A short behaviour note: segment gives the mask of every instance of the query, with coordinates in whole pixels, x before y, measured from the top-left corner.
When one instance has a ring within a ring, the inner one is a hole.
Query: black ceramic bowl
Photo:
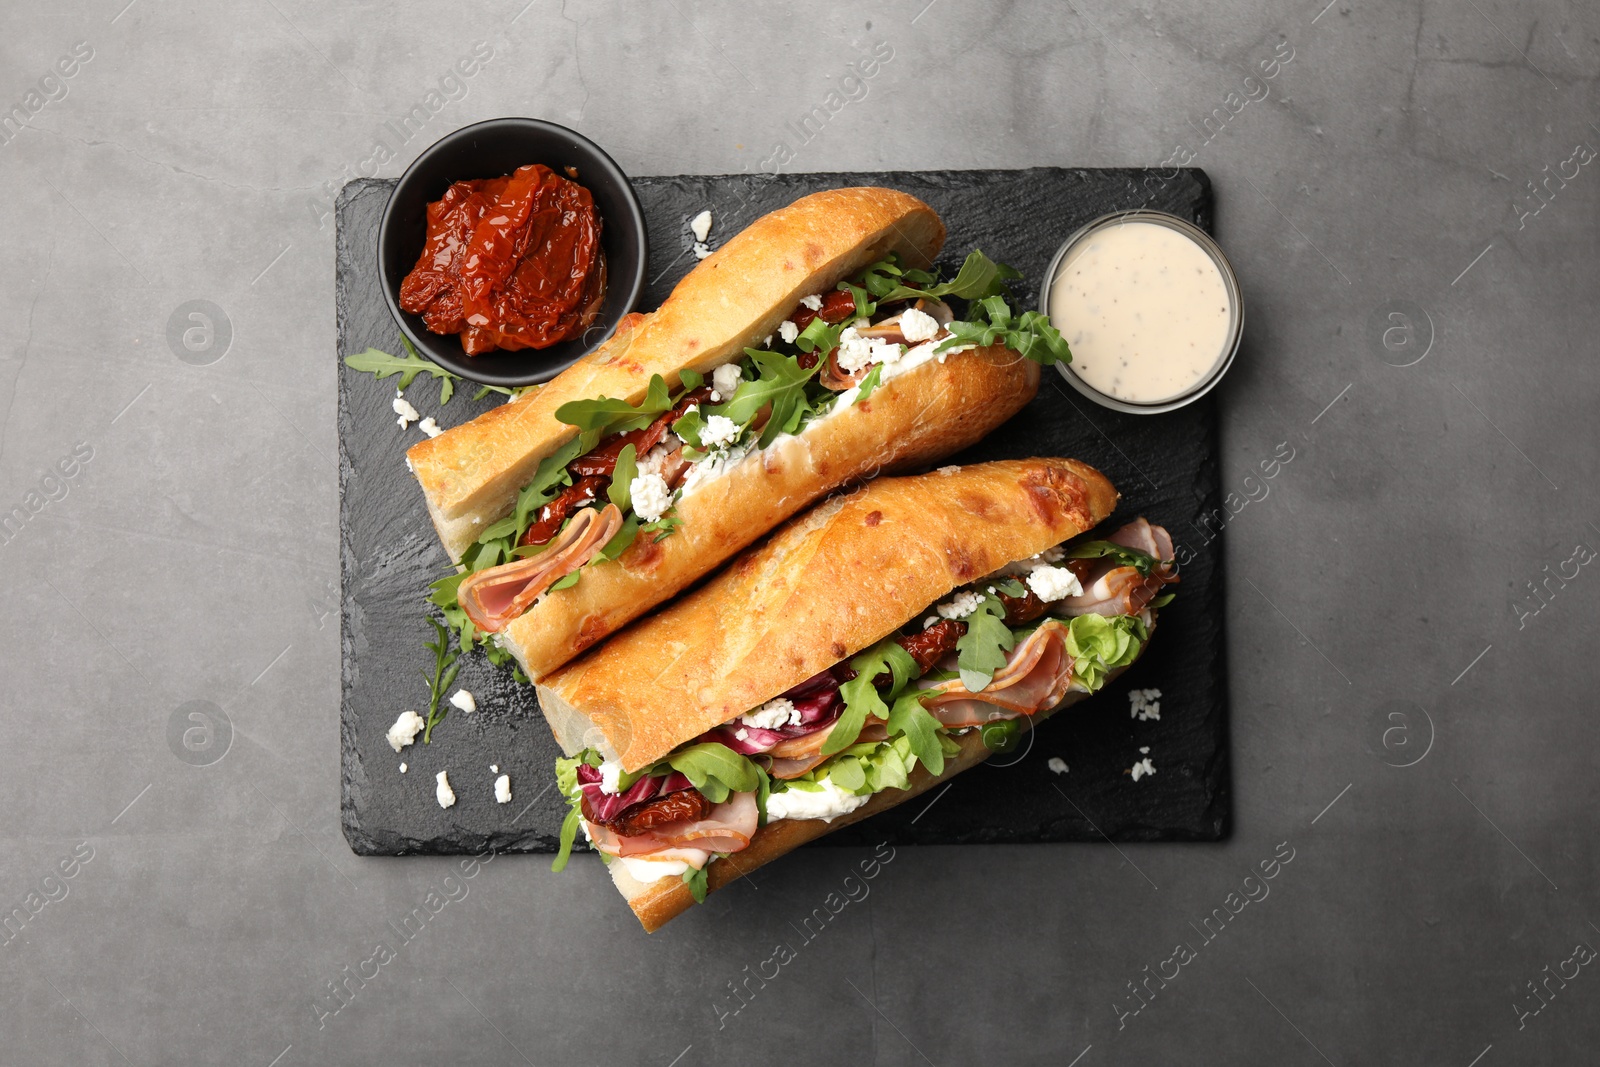
[[[509,117],[480,122],[455,131],[424,150],[400,178],[385,209],[379,229],[378,264],[384,297],[402,331],[424,356],[464,377],[487,385],[520,386],[547,381],[597,347],[614,332],[619,321],[634,308],[644,285],[648,241],[643,214],[628,177],[600,147],[570,129],[537,119]],[[565,175],[567,166],[576,169],[576,180],[590,191],[602,220],[602,244],[607,266],[607,290],[598,318],[582,335],[547,348],[465,355],[458,336],[429,332],[420,317],[403,311],[398,302],[401,282],[415,265],[423,247],[426,231],[426,207],[457,180],[497,177],[537,162]]]

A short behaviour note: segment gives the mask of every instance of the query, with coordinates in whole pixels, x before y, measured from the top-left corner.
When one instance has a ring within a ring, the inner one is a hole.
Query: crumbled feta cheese
[[[705,242],[712,226],[712,213],[708,210],[703,210],[690,221],[689,226],[697,242]]]
[[[492,773],[499,774],[499,766],[496,764],[491,764],[490,769]]]
[[[1047,766],[1050,771],[1055,774],[1068,774],[1069,768],[1065,761],[1059,757],[1051,757],[1047,762]]]
[[[735,731],[734,735],[737,740],[743,741],[748,739],[749,734],[748,729],[741,727]]]
[[[823,787],[816,792],[793,788],[773,793],[768,797],[766,809],[768,822],[780,819],[821,819],[827,823],[860,807],[869,801],[870,796],[858,796],[834,785],[830,779],[825,779],[819,784]]]
[[[385,736],[396,754],[412,743],[417,735],[426,727],[426,720],[410,709],[401,713]]]
[[[1027,577],[1027,584],[1034,594],[1047,603],[1054,602],[1070,596],[1082,595],[1083,591],[1079,579],[1069,569],[1041,565],[1034,568]]]
[[[944,475],[949,475],[957,473],[962,469],[960,465],[948,465],[937,468],[937,472]]]
[[[401,762],[399,765],[399,772],[403,774],[407,772],[408,766],[406,762]]]
[[[964,591],[959,593],[950,601],[936,606],[935,610],[942,617],[946,619],[960,619],[972,614],[984,599],[980,594],[972,591]]]
[[[1130,717],[1139,721],[1160,720],[1160,703],[1161,691],[1157,689],[1134,689],[1129,691],[1130,709]]]
[[[771,730],[788,725],[799,725],[802,714],[788,698],[778,697],[767,702],[757,709],[739,717],[738,721],[748,726]]]
[[[439,771],[436,776],[436,800],[441,808],[447,809],[455,804],[456,797],[447,777],[447,771]]]
[[[494,782],[494,793],[496,801],[501,804],[509,803],[512,798],[509,775],[502,774]]]
[[[801,305],[813,311],[820,311],[823,301],[821,295],[810,295],[801,300]]]
[[[630,483],[629,491],[632,507],[636,515],[647,523],[657,521],[671,507],[672,495],[664,479],[659,473],[648,472],[636,476]]]
[[[923,622],[923,626],[924,630],[929,629],[940,621],[937,615],[926,617]]]
[[[779,324],[778,331],[779,336],[785,343],[792,344],[794,343],[800,331],[798,325],[791,321],[785,320]]]
[[[619,784],[622,768],[620,761],[604,760],[599,767],[601,777],[600,786],[603,793],[614,795],[620,792]]]
[[[398,416],[397,423],[403,430],[412,422],[419,420],[421,416],[417,409],[408,401],[397,395],[392,402],[392,409]]]
[[[703,260],[711,254],[711,250],[707,244],[698,240],[693,246],[693,252],[697,260]]]
[[[429,416],[422,419],[419,424],[419,429],[431,438],[439,436],[443,430],[438,424],[433,416]]]
[[[1061,546],[1057,545],[1046,549],[1032,558],[1037,559],[1049,564],[1055,564],[1065,557],[1065,549]]]
[[[708,450],[733,443],[741,434],[741,427],[731,419],[722,415],[712,415],[706,419],[700,437],[702,446]]]
[[[1140,761],[1136,762],[1130,770],[1131,778],[1136,782],[1143,776],[1155,775],[1156,771],[1150,759],[1146,757]]]
[[[471,693],[463,689],[458,689],[449,699],[450,704],[466,713],[474,713],[477,709],[475,699]]]
[[[737,389],[742,379],[742,373],[738,364],[728,363],[717,367],[711,375],[714,390],[725,397],[731,397]]]
[[[773,335],[769,334],[765,337],[762,348],[766,349],[770,349],[771,347]]]
[[[413,465],[408,456],[405,456],[405,464],[408,471],[415,473]]]
[[[638,458],[637,466],[639,474],[659,474],[666,459],[681,443],[677,437],[669,433],[665,439],[642,457]]]
[[[908,342],[916,343],[932,339],[941,330],[937,319],[916,308],[912,307],[902,311],[900,318],[900,331]]]
[[[840,369],[848,374],[855,374],[873,363],[892,364],[899,360],[906,350],[902,345],[861,336],[856,327],[850,326],[841,332],[837,358]]]

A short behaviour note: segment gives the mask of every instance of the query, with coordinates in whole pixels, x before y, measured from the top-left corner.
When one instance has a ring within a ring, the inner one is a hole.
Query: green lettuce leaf
[[[1072,618],[1068,623],[1067,651],[1073,657],[1072,678],[1092,693],[1100,688],[1109,672],[1133,662],[1148,637],[1148,631],[1141,619],[1131,615],[1107,616],[1089,614]]]

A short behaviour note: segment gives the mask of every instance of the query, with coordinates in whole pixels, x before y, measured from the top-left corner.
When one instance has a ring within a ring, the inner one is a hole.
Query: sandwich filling
[[[566,445],[545,459],[507,517],[487,527],[461,557],[461,571],[434,583],[432,597],[466,644],[500,632],[542,597],[580,582],[584,567],[619,558],[641,535],[660,541],[681,524],[674,505],[786,436],[803,436],[810,425],[866,400],[878,386],[931,360],[942,361],[952,352],[1001,343],[1044,365],[1071,360],[1066,344],[1040,312],[1013,317],[1003,295],[1017,272],[973,251],[952,280],[941,283],[936,272],[902,268],[894,256],[873,264],[832,291],[804,297],[765,343],[706,375],[682,370],[675,393],[657,374],[638,403],[608,397],[566,403],[555,417],[579,431]],[[490,657],[502,663],[510,654],[489,644]],[[958,317],[948,300],[965,302],[965,317]]]
[[[1155,624],[1155,612],[1171,598],[1162,588],[1178,581],[1169,534],[1140,517],[1103,540],[1075,540],[1014,563],[953,593],[883,640],[682,746],[657,762],[629,775],[593,749],[557,761],[558,784],[570,807],[554,869],[563,868],[580,829],[608,862],[621,861],[638,882],[678,876],[703,900],[708,864],[746,848],[760,826],[779,819],[833,819],[857,809],[883,789],[906,789],[918,763],[937,777],[960,748],[951,736],[977,729],[990,749],[1010,748],[1036,714],[1056,707],[1070,692],[1093,693],[1117,670],[1137,659]]]

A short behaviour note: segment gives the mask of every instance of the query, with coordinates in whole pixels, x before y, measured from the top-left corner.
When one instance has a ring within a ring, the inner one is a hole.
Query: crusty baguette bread
[[[912,799],[986,759],[993,753],[982,742],[981,731],[973,730],[953,738],[962,750],[946,760],[944,771],[936,777],[920,764],[912,771],[908,789],[884,789],[858,809],[827,822],[822,820],[780,820],[758,830],[747,848],[712,862],[707,875],[708,892],[717,890],[805,844],[852,823],[858,822]],[[633,878],[622,863],[614,859],[607,867],[615,885],[648,933],[652,933],[695,904],[691,891],[679,878],[669,877],[644,884]],[[1031,729],[1056,712],[1074,704],[1090,694],[1072,692],[1056,707],[1019,720]],[[1108,679],[1121,674],[1127,667],[1109,673]]]
[[[885,637],[955,588],[1082,533],[1109,516],[1119,495],[1101,473],[1075,460],[1043,458],[951,467],[917,477],[879,479],[852,493],[832,498],[790,523],[761,547],[746,554],[706,586],[545,678],[538,688],[540,707],[567,754],[591,746],[634,772],[705,731],[738,716]]]
[[[538,390],[409,449],[408,458],[425,495],[429,513],[452,560],[457,561],[487,525],[509,513],[521,488],[530,481],[541,460],[569,440],[577,430],[556,420],[554,412],[568,402],[605,396],[638,402],[653,375],[661,374],[674,389],[683,368],[707,373],[773,333],[802,297],[831,290],[837,283],[893,251],[909,266],[927,267],[942,246],[946,229],[934,211],[914,196],[883,188],[849,188],[812,194],[759,219],[693,268],[662,305]]]
[[[932,360],[883,384],[864,401],[810,424],[800,436],[784,438],[679,502],[675,511],[684,524],[659,543],[642,536],[617,561],[589,567],[578,585],[548,594],[507,627],[501,639],[535,682],[659,603],[669,599],[783,521],[838,487],[882,472],[920,467],[975,443],[1027,404],[1038,390],[1039,366],[1002,346],[949,355],[943,363]]]

